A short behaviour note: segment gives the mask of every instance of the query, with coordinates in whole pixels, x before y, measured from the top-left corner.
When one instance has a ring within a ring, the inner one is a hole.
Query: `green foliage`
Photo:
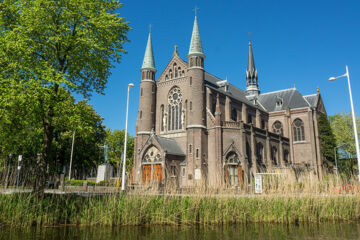
[[[68,149],[68,143],[72,132],[76,129],[77,134],[78,148],[82,153],[82,159],[90,158],[95,152],[86,150],[100,139],[103,131],[99,125],[99,117],[85,102],[74,104],[69,92],[81,94],[86,97],[91,96],[92,92],[103,94],[113,63],[120,62],[122,56],[125,52],[123,46],[127,39],[126,35],[130,27],[116,10],[122,7],[120,1],[112,0],[101,0],[97,1],[89,0],[76,1],[70,0],[55,1],[41,0],[5,0],[0,2],[0,108],[1,152],[3,156],[9,153],[32,152],[30,157],[35,158],[37,167],[34,178],[37,182],[36,186],[45,186],[47,166],[57,164],[60,155],[63,160],[67,154],[57,149]],[[99,130],[94,138],[89,136]],[[35,157],[37,153],[41,153],[40,158]]]
[[[65,184],[67,186],[83,186],[83,185],[86,181],[88,184],[88,186],[95,186],[96,182],[91,180],[67,180]]]
[[[108,129],[106,131],[107,136],[106,137],[106,141],[108,142],[109,146],[109,160],[112,165],[116,167],[118,167],[123,154],[124,149],[125,135],[125,130],[116,130],[110,131],[112,130]],[[134,152],[134,137],[133,137],[128,134],[127,139],[127,143],[126,164],[126,168],[128,172],[133,166]]]
[[[318,120],[319,133],[320,139],[320,147],[323,158],[324,156],[324,160],[323,162],[328,169],[329,169],[335,165],[334,162],[335,162],[334,149],[336,145],[336,141],[329,121],[325,114],[321,113],[320,114]]]
[[[196,225],[246,223],[252,222],[259,223],[290,223],[303,222],[307,223],[324,222],[357,221],[360,217],[360,199],[357,195],[351,196],[319,196],[313,197],[309,196],[287,197],[270,196],[264,197],[220,197],[190,196],[186,197],[168,196],[147,196],[125,195],[83,197],[75,195],[47,195],[42,199],[37,199],[31,195],[23,194],[13,194],[11,195],[0,195],[0,224],[20,227],[25,226],[50,226],[68,224],[111,226],[132,225]]]
[[[357,167],[356,154],[355,141],[354,134],[353,125],[351,113],[339,113],[329,117],[330,124],[334,134],[336,140],[336,144],[339,148],[338,153],[339,158],[338,161],[339,171],[344,173],[348,176],[350,176],[357,172],[358,166]],[[360,121],[358,116],[357,119],[358,133],[359,131]]]

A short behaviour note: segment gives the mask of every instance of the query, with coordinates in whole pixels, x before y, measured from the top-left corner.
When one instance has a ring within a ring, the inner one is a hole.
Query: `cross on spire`
[[[195,14],[195,18],[197,16],[197,12],[199,9],[196,5],[193,10],[194,10]]]

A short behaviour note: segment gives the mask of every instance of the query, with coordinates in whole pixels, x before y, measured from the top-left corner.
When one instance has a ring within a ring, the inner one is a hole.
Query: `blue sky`
[[[126,0],[119,12],[129,21],[132,28],[128,35],[131,42],[124,45],[129,54],[123,55],[122,62],[113,69],[104,95],[94,95],[89,102],[104,119],[104,124],[111,129],[125,129],[126,96],[128,83],[132,82],[136,85],[130,92],[129,133],[134,136],[139,98],[140,69],[144,55],[150,24],[152,25],[152,36],[157,76],[159,76],[171,58],[175,44],[178,45],[179,56],[186,60],[190,41],[194,18],[194,6],[198,7],[198,19],[203,48],[206,56],[205,63],[205,70],[223,79],[228,78],[229,82],[240,88],[245,90],[245,71],[247,66],[248,46],[248,33],[250,31],[255,59],[255,65],[258,71],[260,89],[262,93],[295,87],[304,95],[316,93],[316,88],[319,87],[328,114],[332,115],[339,112],[350,112],[350,103],[346,79],[344,78],[331,83],[327,79],[331,76],[345,74],[345,65],[349,66],[356,115],[360,114],[360,1],[318,0],[286,0],[282,1],[274,0],[255,0],[251,1],[229,0],[218,1],[212,0],[185,0],[181,1],[163,0]]]

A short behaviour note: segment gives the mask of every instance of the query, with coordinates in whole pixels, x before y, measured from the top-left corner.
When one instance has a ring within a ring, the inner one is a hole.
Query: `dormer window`
[[[276,108],[282,108],[283,103],[283,99],[279,97],[277,97],[276,100]]]

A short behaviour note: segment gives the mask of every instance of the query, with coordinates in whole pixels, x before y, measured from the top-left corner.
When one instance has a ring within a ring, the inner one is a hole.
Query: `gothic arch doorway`
[[[142,163],[142,183],[144,184],[148,184],[151,182],[155,182],[159,183],[162,181],[163,173],[163,163],[162,165],[163,160],[161,155],[159,149],[154,146],[150,146],[143,156]]]

